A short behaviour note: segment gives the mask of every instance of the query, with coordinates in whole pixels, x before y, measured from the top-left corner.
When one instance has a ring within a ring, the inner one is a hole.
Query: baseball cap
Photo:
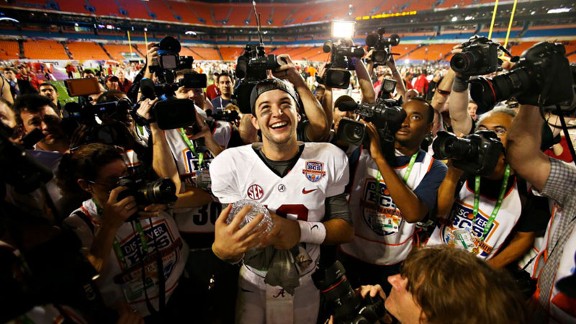
[[[250,97],[250,105],[252,114],[255,115],[255,104],[258,97],[264,93],[273,90],[280,90],[285,92],[289,94],[293,98],[296,103],[297,107],[300,107],[299,101],[299,97],[292,84],[288,83],[288,82],[278,78],[271,78],[269,79],[265,79],[257,83],[252,90]]]
[[[119,82],[119,78],[118,77],[113,75],[110,75],[106,77],[106,81],[117,82]]]

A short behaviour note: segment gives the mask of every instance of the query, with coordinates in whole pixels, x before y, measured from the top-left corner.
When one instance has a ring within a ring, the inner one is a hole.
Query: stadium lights
[[[185,34],[187,35],[191,35],[195,36],[198,34],[196,32],[192,31],[186,31]]]
[[[570,12],[571,9],[569,8],[556,8],[554,9],[550,9],[546,12],[549,14],[557,13],[561,13]]]
[[[343,38],[348,39],[353,37],[355,32],[355,22],[353,21],[333,21],[332,24],[332,34],[331,32],[332,37],[337,38]]]

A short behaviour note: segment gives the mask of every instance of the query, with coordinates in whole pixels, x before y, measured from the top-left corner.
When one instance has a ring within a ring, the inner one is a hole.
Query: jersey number
[[[193,223],[196,225],[206,225],[209,219],[210,223],[214,224],[219,215],[222,210],[222,204],[215,202],[213,202],[203,206],[198,210],[199,214],[193,214]]]
[[[276,209],[276,214],[288,219],[307,221],[308,219],[308,209],[305,205],[299,204],[285,204]]]

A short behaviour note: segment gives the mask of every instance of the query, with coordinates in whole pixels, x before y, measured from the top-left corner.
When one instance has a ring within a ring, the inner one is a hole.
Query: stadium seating
[[[93,42],[72,42],[67,44],[68,47],[73,56],[73,59],[78,60],[106,60],[110,58],[97,43]]]
[[[26,58],[31,59],[48,59],[46,58],[64,60],[70,59],[66,53],[62,44],[56,41],[42,40],[36,40],[34,41],[28,41],[24,42],[24,54]]]
[[[19,46],[18,42],[14,41],[0,41],[0,60],[4,60],[17,59],[19,58]]]
[[[125,59],[125,57],[122,53],[131,53],[131,51],[134,55],[138,55],[138,57],[142,57],[138,51],[137,51],[133,46],[131,50],[129,45],[113,44],[106,44],[104,46],[110,55],[113,60],[117,60],[120,61]]]

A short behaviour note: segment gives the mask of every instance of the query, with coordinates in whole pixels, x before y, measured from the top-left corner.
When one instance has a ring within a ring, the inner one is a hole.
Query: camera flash
[[[353,37],[355,32],[355,22],[353,21],[333,21],[332,24],[332,37],[335,38],[340,38],[349,39]]]

